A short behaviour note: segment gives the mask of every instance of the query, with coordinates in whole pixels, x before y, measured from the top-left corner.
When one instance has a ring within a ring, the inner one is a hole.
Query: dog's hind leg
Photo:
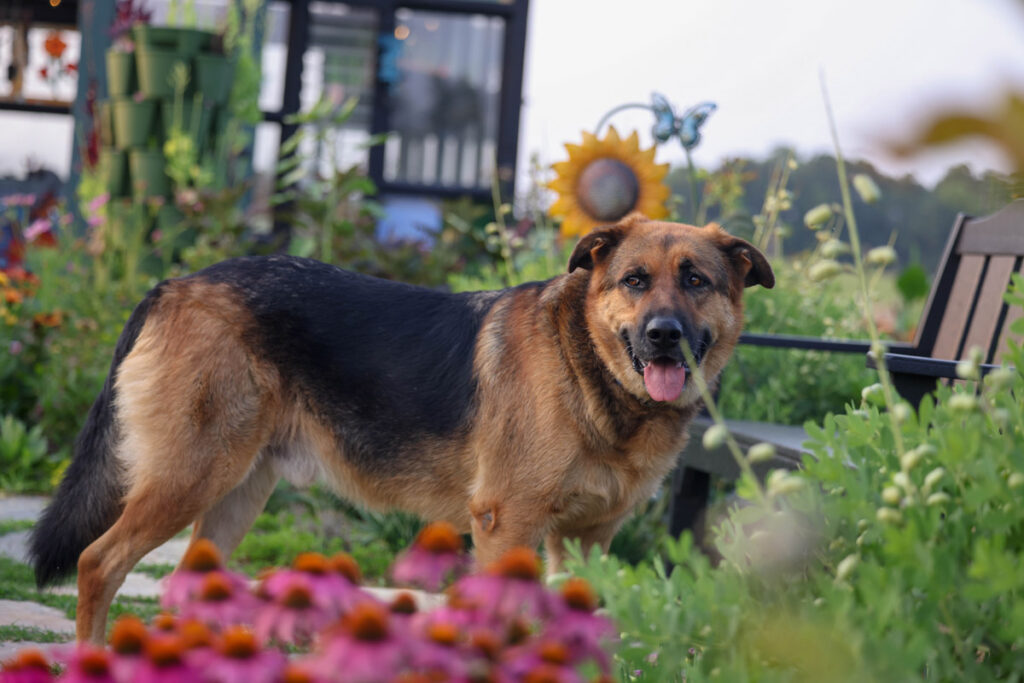
[[[190,544],[202,538],[212,541],[217,547],[226,561],[250,528],[254,520],[264,508],[280,477],[271,457],[264,455],[259,456],[244,481],[237,486],[205,512],[195,522]]]

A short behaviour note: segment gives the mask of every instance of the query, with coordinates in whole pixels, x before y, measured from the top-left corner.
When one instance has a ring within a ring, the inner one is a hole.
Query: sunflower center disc
[[[639,195],[639,185],[637,177],[629,166],[617,160],[605,158],[593,161],[580,174],[577,187],[578,202],[590,217],[599,221],[618,221],[635,208]]]

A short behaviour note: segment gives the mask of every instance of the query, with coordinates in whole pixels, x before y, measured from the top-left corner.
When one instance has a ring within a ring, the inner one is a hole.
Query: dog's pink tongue
[[[674,362],[653,361],[644,368],[644,381],[651,398],[657,401],[672,401],[678,398],[683,390],[686,379],[686,371],[684,367],[677,367]]]

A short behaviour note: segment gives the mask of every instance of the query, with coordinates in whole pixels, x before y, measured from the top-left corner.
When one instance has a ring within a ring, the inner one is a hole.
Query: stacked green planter
[[[109,99],[98,101],[96,114],[99,118],[102,145],[102,163],[109,191],[113,198],[169,196],[171,188],[163,152],[164,144],[175,125],[191,137],[195,148],[206,155],[216,148],[218,140],[212,122],[226,117],[225,107],[233,76],[232,64],[226,56],[214,50],[216,38],[213,33],[186,28],[162,27],[140,24],[133,27],[134,51],[126,51],[115,46],[106,53],[108,91]],[[188,83],[181,99],[177,97],[170,75],[178,63],[184,64],[188,74]]]

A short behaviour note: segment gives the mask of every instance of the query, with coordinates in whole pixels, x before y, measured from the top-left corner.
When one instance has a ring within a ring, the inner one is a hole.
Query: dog
[[[561,568],[566,537],[605,549],[635,504],[649,498],[675,464],[701,400],[681,346],[687,343],[708,382],[714,383],[740,337],[745,286],[774,286],[773,270],[758,248],[719,229],[653,221],[636,214],[614,225],[597,228],[578,241],[563,275],[499,291],[451,294],[360,275],[311,260],[281,255],[232,259],[156,286],[133,311],[116,345],[109,375],[75,444],[75,454],[53,500],[33,530],[30,551],[40,587],[78,571],[77,639],[103,642],[109,605],[128,572],[146,554],[192,523],[192,541],[209,538],[227,558],[241,540],[281,477],[301,485],[321,477],[346,499],[370,508],[407,510],[430,520],[446,520],[472,536],[476,561],[485,566],[514,546],[545,547],[549,572]]]

